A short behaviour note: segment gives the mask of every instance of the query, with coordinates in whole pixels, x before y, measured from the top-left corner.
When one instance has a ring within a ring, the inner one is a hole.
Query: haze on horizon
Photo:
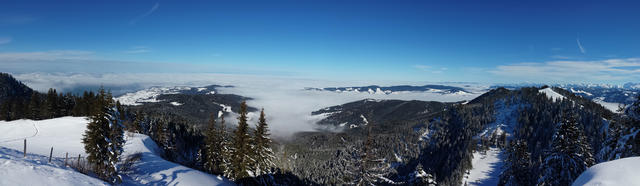
[[[277,1],[269,2],[197,1],[193,2],[157,1],[84,2],[80,1],[2,1],[0,9],[0,71],[22,75],[28,79],[32,73],[63,77],[75,74],[87,74],[98,77],[116,77],[120,74],[165,74],[167,79],[175,74],[240,74],[252,76],[269,76],[338,81],[381,82],[430,82],[453,81],[495,83],[540,82],[621,84],[640,80],[640,34],[638,3],[631,1],[533,1],[529,2],[501,1],[477,2],[423,1]]]

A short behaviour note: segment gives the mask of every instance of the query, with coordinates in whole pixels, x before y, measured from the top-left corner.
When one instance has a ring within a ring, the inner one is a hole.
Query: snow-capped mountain
[[[406,92],[427,92],[445,94],[468,94],[472,92],[462,88],[453,86],[441,85],[431,85],[417,86],[405,85],[391,86],[387,86],[369,85],[371,86],[351,87],[338,87],[316,88],[305,88],[305,90],[326,91],[330,91],[339,93],[348,92],[356,92],[358,93],[363,92],[371,94],[394,94]]]
[[[628,82],[630,83],[625,83],[623,86],[623,88],[630,89],[640,89],[640,83],[636,83]]]
[[[157,98],[161,95],[174,94],[199,95],[209,95],[216,94],[217,91],[216,88],[221,87],[227,88],[232,86],[209,85],[211,86],[199,87],[180,86],[170,87],[153,87],[146,89],[141,90],[134,92],[125,94],[115,98],[114,99],[118,101],[124,105],[142,105],[143,103],[156,102],[164,101]],[[176,103],[173,105],[177,105],[180,103]]]

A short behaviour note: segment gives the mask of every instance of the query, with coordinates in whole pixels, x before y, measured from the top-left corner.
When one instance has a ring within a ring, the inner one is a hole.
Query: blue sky
[[[116,1],[4,1],[0,1],[0,64],[4,62],[0,70],[16,73],[37,72],[95,73],[176,73],[204,72],[219,73],[244,73],[329,79],[374,80],[504,82],[572,82],[621,83],[640,80],[640,4],[632,1],[383,1]]]

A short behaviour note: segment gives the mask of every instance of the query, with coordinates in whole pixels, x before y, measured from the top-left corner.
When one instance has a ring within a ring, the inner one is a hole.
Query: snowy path
[[[30,136],[15,138],[12,139],[11,137],[9,138],[0,138],[0,143],[5,143],[9,142],[20,141],[27,138],[31,138],[36,136],[39,132],[38,127],[37,127],[35,122],[29,120],[25,120],[25,122],[29,122],[31,123],[34,130],[34,134]],[[12,129],[14,130],[9,130],[6,132],[13,132],[17,129],[18,131],[22,131],[20,129],[22,126],[15,124],[5,124],[8,125],[12,125],[12,127],[16,127]]]
[[[500,174],[502,171],[502,151],[498,148],[490,148],[486,153],[486,155],[483,155],[478,152],[474,152],[473,155],[474,157],[472,161],[473,168],[469,172],[469,174],[466,174],[462,182],[464,186],[465,181],[468,185],[487,186],[494,186],[498,184]]]

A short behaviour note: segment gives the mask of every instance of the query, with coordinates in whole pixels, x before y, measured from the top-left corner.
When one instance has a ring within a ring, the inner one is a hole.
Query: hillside
[[[23,158],[22,152],[11,149],[0,147],[0,175],[3,179],[0,179],[0,185],[49,185],[64,186],[87,185],[110,185],[103,181],[80,173],[69,167],[60,166],[61,162],[59,158],[53,161],[56,163],[48,163],[48,157],[34,154],[30,154],[27,158]]]
[[[544,159],[547,155],[557,124],[564,116],[561,111],[570,111],[582,118],[580,125],[588,139],[587,143],[593,147],[592,155],[603,147],[602,128],[607,125],[606,118],[611,119],[615,115],[600,105],[561,89],[545,87],[541,88],[529,87],[513,90],[501,88],[492,90],[466,103],[443,103],[435,102],[367,99],[317,110],[312,114],[325,117],[317,123],[337,131],[329,132],[307,132],[297,134],[293,139],[286,143],[280,153],[297,155],[286,158],[294,167],[311,164],[325,171],[293,168],[294,173],[322,184],[333,184],[342,182],[334,176],[343,170],[339,165],[344,154],[355,148],[362,148],[369,126],[374,134],[373,145],[376,150],[376,157],[386,159],[388,164],[395,169],[385,176],[397,183],[404,183],[409,180],[417,165],[422,165],[429,174],[436,175],[437,183],[456,185],[466,183],[474,185],[499,182],[503,164],[508,154],[507,142],[513,140],[524,140],[532,144],[537,144],[537,148],[528,150],[533,159]],[[488,149],[487,155],[483,154],[477,157],[482,149]],[[535,172],[542,162],[534,162]]]
[[[27,139],[28,159],[42,159],[49,156],[51,146],[55,148],[53,156],[57,165],[50,165],[41,160],[14,164],[23,168],[27,167],[51,169],[53,174],[48,176],[56,177],[55,173],[60,173],[59,177],[65,177],[62,174],[73,170],[68,168],[61,170],[51,168],[60,168],[60,163],[64,161],[65,153],[69,152],[70,157],[76,157],[79,153],[82,157],[86,157],[81,139],[86,129],[87,120],[83,117],[65,117],[38,121],[29,120],[0,121],[0,131],[7,131],[0,141],[0,147],[6,148],[7,155],[19,155],[23,147],[23,139]],[[139,134],[129,133],[126,135],[126,143],[124,147],[123,159],[139,153],[141,158],[133,163],[129,169],[123,173],[124,185],[145,185],[149,184],[156,185],[234,185],[223,178],[196,170],[164,160],[161,156],[162,152],[153,141],[147,136]],[[5,163],[11,163],[13,158],[1,159]],[[11,174],[0,172],[2,178]]]
[[[0,72],[0,104],[1,104],[9,100],[14,101],[20,100],[27,99],[32,95],[33,90],[17,80],[10,75],[9,74]]]

